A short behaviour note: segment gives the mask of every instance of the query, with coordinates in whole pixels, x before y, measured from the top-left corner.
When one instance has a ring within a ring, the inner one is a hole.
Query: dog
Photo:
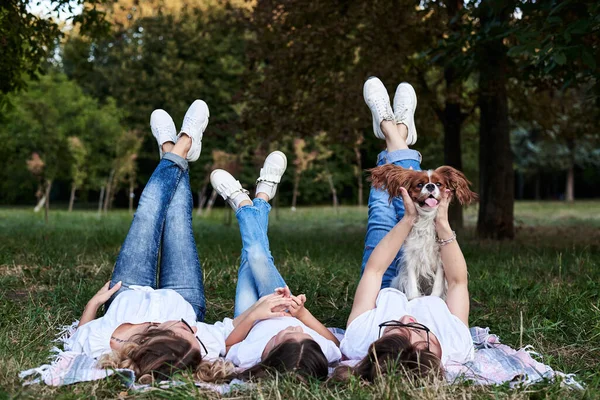
[[[393,164],[388,164],[370,169],[372,186],[378,189],[385,189],[390,194],[390,203],[393,197],[401,197],[400,187],[404,187],[415,204],[418,216],[414,225],[404,243],[403,248],[402,266],[398,274],[393,280],[391,286],[405,293],[409,300],[416,298],[428,293],[445,299],[447,288],[440,251],[440,245],[437,240],[435,221],[439,203],[445,190],[449,189],[453,197],[457,199],[462,206],[470,204],[478,199],[478,195],[470,190],[471,183],[460,170],[447,166],[442,166],[434,170],[420,171],[402,168]]]

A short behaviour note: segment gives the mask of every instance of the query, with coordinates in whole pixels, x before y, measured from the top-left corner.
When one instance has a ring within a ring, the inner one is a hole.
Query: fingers
[[[110,293],[114,293],[118,291],[121,287],[122,285],[122,281],[118,281],[109,291]],[[108,286],[110,282],[109,280],[109,282],[104,286]]]

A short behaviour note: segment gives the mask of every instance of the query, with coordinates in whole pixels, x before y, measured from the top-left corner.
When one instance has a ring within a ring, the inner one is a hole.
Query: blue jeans
[[[361,277],[367,262],[374,249],[383,238],[397,223],[404,215],[404,205],[402,199],[398,197],[392,199],[390,204],[388,191],[371,188],[368,203],[368,216],[367,231],[365,239],[365,245],[361,270]],[[414,150],[407,149],[390,152],[384,151],[378,155],[377,166],[392,163],[407,169],[411,167],[415,170],[421,170],[420,166],[421,156],[419,152]],[[401,264],[402,254],[401,248],[395,258],[386,271],[383,277],[381,288],[386,288],[390,286],[391,282],[398,272],[398,268]]]
[[[189,179],[189,174],[186,160],[172,153],[166,153],[155,169],[142,194],[129,231],[120,251],[111,279],[111,287],[120,281],[124,284],[106,305],[107,310],[115,296],[133,285],[146,286],[154,288],[175,290],[194,308],[198,321],[203,321],[206,308],[203,281],[203,275],[192,230],[192,220],[193,202]],[[158,268],[160,252],[160,270]]]
[[[237,317],[250,307],[263,296],[273,293],[276,288],[287,285],[275,265],[269,247],[269,241],[267,236],[268,224],[268,217],[271,207],[268,202],[261,199],[253,199],[253,206],[243,206],[237,210],[236,215],[239,225],[243,245],[236,292],[234,316]]]

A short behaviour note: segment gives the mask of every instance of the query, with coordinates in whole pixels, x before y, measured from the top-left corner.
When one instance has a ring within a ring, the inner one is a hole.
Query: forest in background
[[[423,155],[425,169],[447,164],[463,170],[481,196],[477,228],[480,237],[507,238],[514,237],[514,198],[561,199],[566,201],[600,196],[599,95],[599,56],[600,4],[593,1],[421,1],[393,0],[359,1],[291,0],[282,1],[98,0],[75,3],[64,0],[46,1],[68,21],[32,14],[27,0],[9,0],[0,6],[1,35],[0,136],[3,167],[0,173],[0,203],[47,206],[59,202],[72,206],[96,204],[104,212],[114,206],[133,207],[158,158],[156,144],[148,129],[150,112],[164,107],[179,125],[189,104],[196,98],[204,99],[212,110],[200,160],[191,167],[195,204],[201,210],[212,207],[216,197],[207,180],[213,168],[226,168],[250,188],[265,155],[274,148],[284,150],[290,161],[279,199],[280,206],[319,204],[365,204],[369,189],[364,170],[372,166],[382,145],[372,134],[370,114],[362,98],[362,82],[372,74],[381,78],[392,94],[399,81],[411,81],[419,96],[416,121],[420,138],[416,147]],[[462,209],[453,208],[453,226],[461,226]]]

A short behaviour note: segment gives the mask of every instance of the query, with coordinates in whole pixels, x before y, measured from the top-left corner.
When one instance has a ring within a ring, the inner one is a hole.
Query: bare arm
[[[292,303],[289,309],[291,315],[297,318],[308,327],[315,331],[325,338],[334,342],[339,348],[339,341],[317,318],[312,315],[309,310],[304,307],[304,303],[306,302],[306,297],[303,293],[297,296],[291,296]]]
[[[405,215],[396,225],[378,244],[370,256],[355,293],[354,300],[351,312],[346,325],[349,326],[354,319],[363,313],[374,308],[381,285],[383,276],[385,272],[402,246],[412,227],[416,218],[416,209],[406,190],[402,187],[401,192],[405,207]]]
[[[448,286],[448,290],[446,300],[447,305],[451,313],[457,317],[468,327],[468,321],[470,308],[470,304],[468,288],[468,282],[467,265],[457,240],[440,247],[441,257]],[[447,239],[452,237],[453,233],[448,222],[447,213],[448,206],[452,196],[447,193],[440,203],[436,220],[436,233],[440,239]]]
[[[108,301],[112,295],[118,291],[121,287],[121,282],[119,282],[109,289],[110,281],[108,281],[90,300],[86,305],[83,312],[79,322],[78,327],[82,326],[91,321],[95,319],[98,309],[102,305]]]
[[[278,294],[273,294],[264,296],[245,312],[236,318],[233,321],[234,329],[226,339],[225,343],[227,351],[232,346],[244,340],[256,322],[260,320],[277,317],[288,316],[284,311],[279,311],[280,308],[289,306],[291,301],[290,299]]]

